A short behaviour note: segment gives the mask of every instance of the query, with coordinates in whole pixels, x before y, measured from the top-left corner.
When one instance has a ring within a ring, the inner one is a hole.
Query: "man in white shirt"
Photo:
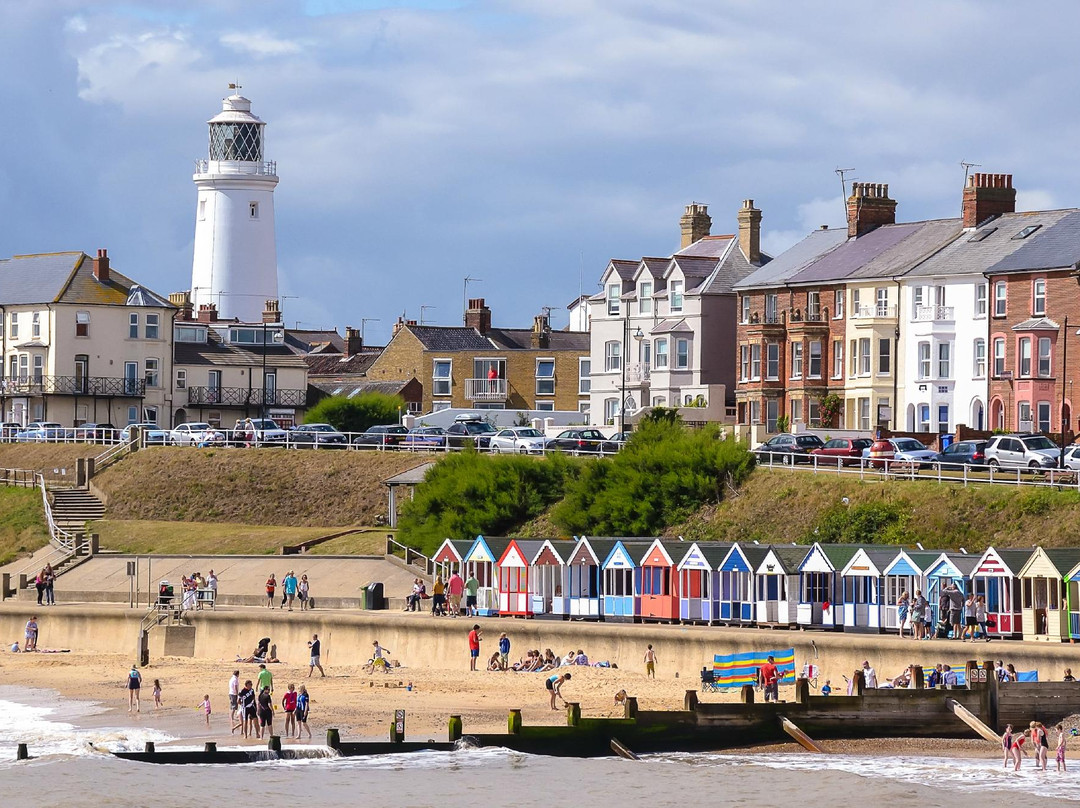
[[[869,662],[864,660],[862,668],[864,677],[864,683],[866,688],[875,689],[878,687],[876,672],[870,665]]]
[[[238,706],[239,682],[239,671],[235,669],[229,683],[229,690],[230,718],[231,724],[235,724]],[[233,729],[234,733],[236,728],[234,725]]]

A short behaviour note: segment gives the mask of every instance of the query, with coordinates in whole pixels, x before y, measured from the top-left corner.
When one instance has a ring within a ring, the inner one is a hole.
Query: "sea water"
[[[501,749],[475,749],[351,758],[328,757],[322,747],[307,747],[312,757],[231,765],[174,766],[131,762],[111,757],[104,750],[140,749],[148,739],[161,743],[169,738],[156,730],[80,725],[103,720],[94,704],[42,699],[40,690],[30,698],[0,700],[0,793],[18,793],[32,784],[35,804],[74,806],[145,806],[189,794],[206,799],[227,799],[230,804],[303,804],[331,808],[373,803],[387,806],[584,805],[605,808],[700,806],[830,806],[835,805],[942,806],[1039,797],[1072,804],[1080,794],[1080,770],[1062,774],[1036,771],[1029,763],[1018,773],[1004,770],[1000,760],[960,760],[935,756],[929,740],[925,756],[901,757],[759,753],[685,754],[649,755],[639,762],[612,758],[585,760],[527,755]],[[33,760],[15,763],[15,743],[29,743]]]

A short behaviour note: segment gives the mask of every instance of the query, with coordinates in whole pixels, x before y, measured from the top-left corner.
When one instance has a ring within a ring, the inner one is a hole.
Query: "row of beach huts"
[[[1080,549],[988,549],[981,553],[927,551],[888,545],[814,544],[810,545],[702,542],[618,538],[530,539],[476,537],[472,540],[445,540],[433,558],[436,572],[446,578],[453,570],[479,581],[478,607],[482,615],[576,619],[595,621],[658,622],[877,632],[899,631],[898,603],[901,593],[921,591],[931,604],[936,624],[941,591],[954,582],[964,595],[973,592],[986,598],[991,637],[1058,642],[1080,640]]]

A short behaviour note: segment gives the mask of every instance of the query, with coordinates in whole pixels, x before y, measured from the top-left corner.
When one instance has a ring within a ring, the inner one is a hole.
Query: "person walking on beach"
[[[34,581],[37,594],[37,606],[43,606],[43,599],[45,588],[45,572],[43,568],[35,577]]]
[[[1058,733],[1058,737],[1056,751],[1056,768],[1058,772],[1067,771],[1065,753],[1066,755],[1066,733],[1063,724],[1059,723],[1056,727]]]
[[[765,701],[778,701],[778,692],[779,676],[777,667],[773,656],[769,655],[766,662],[759,670],[759,682],[763,688]]]
[[[955,583],[950,583],[945,592],[948,598],[949,608],[949,622],[952,628],[952,639],[962,639],[963,632],[962,627],[963,611],[964,599],[963,594]]]
[[[239,703],[239,694],[240,690],[239,679],[239,670],[234,670],[229,682],[228,691],[228,695],[230,710],[230,721],[231,725],[236,723]],[[237,727],[233,726],[233,733]]]
[[[56,575],[50,563],[47,563],[44,568],[45,598],[46,605],[55,605],[55,595],[54,591]]]
[[[643,660],[645,664],[647,677],[655,679],[655,668],[657,660],[657,656],[653,648],[652,644],[648,644],[644,656]]]
[[[38,629],[37,616],[33,615],[27,622],[25,626],[24,637],[24,651],[37,651]]]
[[[970,639],[973,643],[975,641],[977,632],[976,605],[976,599],[974,593],[970,593],[966,599],[963,606],[964,622],[964,627],[962,635],[962,641],[966,642]]]
[[[461,607],[461,601],[465,586],[464,582],[459,573],[455,571],[451,575],[447,583],[447,592],[449,604],[449,615],[456,618],[460,615]]]
[[[298,696],[295,685],[290,683],[288,687],[288,691],[283,696],[281,704],[285,715],[285,724],[283,733],[285,737],[292,737],[292,734],[296,732],[297,727],[295,713],[297,706]]]
[[[862,667],[865,687],[869,689],[876,689],[878,686],[878,682],[875,669],[869,665],[868,660],[864,660]]]
[[[1040,722],[1032,721],[1030,725],[1032,742],[1035,750],[1036,762],[1036,767],[1045,770],[1047,766],[1048,742],[1048,734],[1044,725]]]
[[[259,664],[259,673],[257,677],[258,689],[260,693],[264,688],[269,689],[272,695],[273,689],[273,678],[272,674],[267,668],[265,664]]]
[[[275,594],[277,586],[277,582],[273,573],[271,573],[266,583],[266,608],[273,608]]]
[[[928,604],[926,598],[922,595],[921,590],[916,590],[910,609],[912,616],[912,623],[913,637],[916,639],[924,639],[927,633],[925,629],[925,612]]]
[[[291,569],[282,582],[284,592],[284,596],[282,606],[284,607],[287,601],[288,611],[293,611],[293,605],[297,590],[298,580]]]
[[[199,707],[204,713],[206,726],[208,730],[210,726],[210,716],[212,711],[211,706],[210,698],[209,694],[205,694],[203,700],[199,706]]]
[[[322,676],[325,677],[325,672],[322,667],[320,659],[321,655],[321,642],[318,637],[318,634],[313,634],[312,640],[308,642],[310,653],[309,671],[308,678],[313,674],[314,669],[318,668]]]
[[[373,653],[371,663],[371,674],[373,675],[377,668],[386,673],[390,672],[389,662],[384,655],[392,652],[388,649],[386,649],[379,644],[378,640],[373,641]]]
[[[271,690],[269,686],[261,687],[257,700],[258,711],[257,712],[258,721],[257,732],[257,738],[262,738],[264,733],[269,737],[273,734],[273,715],[274,711]]]
[[[480,585],[474,574],[470,574],[469,578],[465,582],[464,586],[466,594],[466,616],[478,616],[478,590]]]
[[[979,627],[979,636],[987,642],[991,640],[988,630],[988,614],[985,596],[980,595],[976,597],[975,608],[975,613],[976,621]]]
[[[561,699],[565,707],[566,701],[561,692],[561,686],[572,678],[569,672],[564,674],[553,674],[546,679],[545,683],[545,687],[550,696],[550,705],[552,710],[556,710],[556,698]]]
[[[297,595],[300,602],[300,607],[301,611],[308,610],[309,606],[308,604],[310,587],[307,575],[303,574],[298,584],[297,591]]]
[[[141,686],[141,675],[134,664],[133,664],[127,678],[127,685],[129,692],[129,714],[132,710],[134,706],[136,713],[140,712],[140,702],[139,697]]]
[[[899,628],[899,634],[902,639],[904,637],[905,625],[908,621],[908,617],[910,609],[910,597],[907,591],[903,590],[900,595],[897,602],[897,616]],[[912,635],[914,635],[914,627],[912,624]]]
[[[300,684],[297,698],[296,713],[297,739],[301,739],[303,731],[307,732],[309,741],[312,737],[311,731],[308,725],[308,720],[310,705],[310,698],[305,686]]]
[[[155,679],[152,692],[154,700],[154,704],[155,710],[163,707],[161,696],[162,691],[160,681],[159,679]]]
[[[1003,752],[1003,768],[1007,769],[1012,757],[1013,727],[1011,723],[1006,725],[1005,730],[1001,737],[1000,741]]]
[[[476,671],[477,660],[480,654],[480,644],[482,640],[482,633],[479,625],[475,623],[468,635],[468,642],[470,654],[470,671]]]
[[[255,693],[251,680],[246,680],[243,687],[239,692],[239,703],[238,714],[239,722],[233,727],[233,731],[239,728],[244,738],[249,738],[253,728],[257,731],[256,721],[257,715],[257,707]]]

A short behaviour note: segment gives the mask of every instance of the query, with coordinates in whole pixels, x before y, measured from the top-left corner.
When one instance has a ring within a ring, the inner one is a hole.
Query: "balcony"
[[[789,313],[787,325],[789,331],[823,329],[827,331],[829,327],[829,317],[827,308],[816,307],[803,312],[797,308]]]
[[[639,363],[641,364],[628,364],[626,371],[626,380],[628,384],[640,384],[649,382],[651,374],[651,368],[649,364]]]
[[[242,406],[247,407],[272,406],[303,407],[307,405],[307,390],[283,389],[268,390],[264,400],[263,391],[259,388],[227,387],[187,387],[187,405],[208,406]]]
[[[276,161],[253,161],[196,159],[194,173],[198,175],[219,174],[233,174],[271,176],[276,176]]]
[[[57,395],[112,397],[143,397],[145,393],[145,381],[141,379],[130,379],[119,377],[45,376],[20,376],[0,379],[0,395],[13,396],[32,396]]]
[[[465,382],[465,398],[472,402],[505,402],[507,398],[507,380],[503,378],[489,379],[467,378]]]
[[[916,307],[915,314],[913,320],[917,322],[931,322],[954,321],[954,307],[949,306],[931,305],[922,305]]]
[[[894,324],[897,316],[896,305],[879,304],[861,305],[852,309],[850,316],[856,327],[868,327],[887,323]]]

